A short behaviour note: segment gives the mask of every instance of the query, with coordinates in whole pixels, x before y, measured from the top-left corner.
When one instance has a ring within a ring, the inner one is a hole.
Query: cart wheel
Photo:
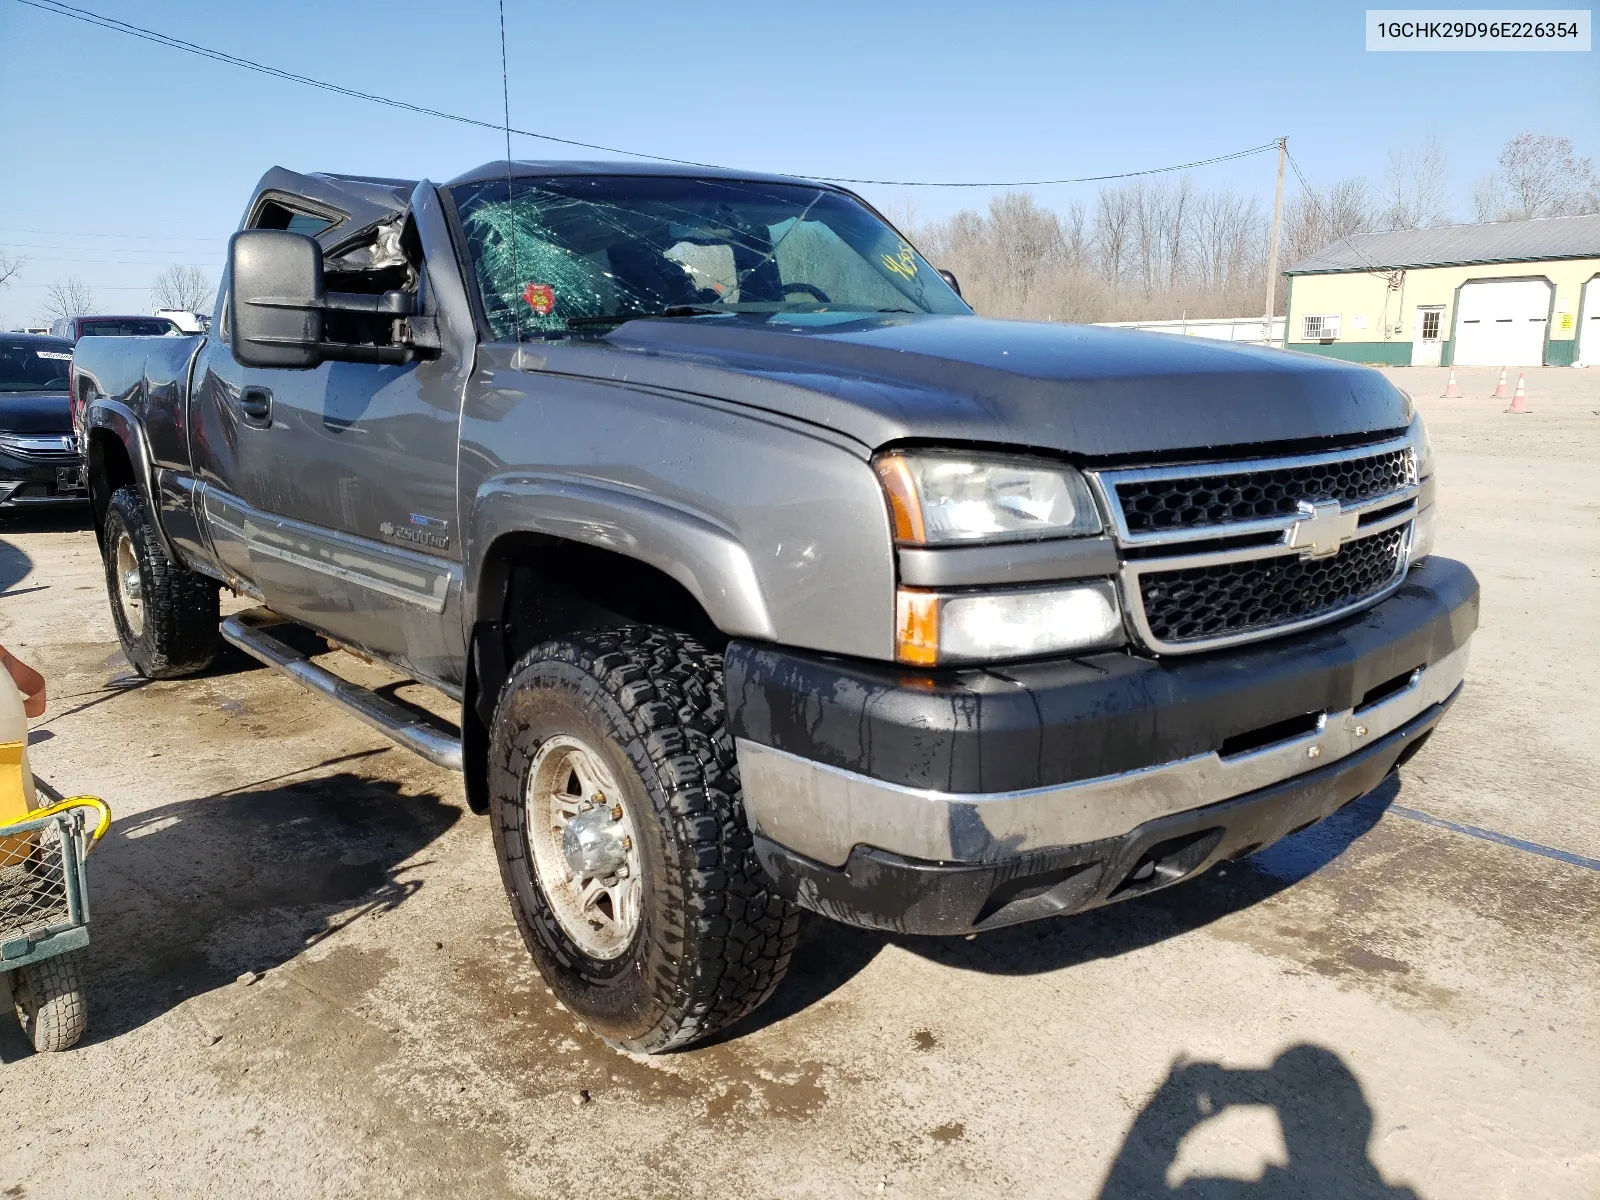
[[[81,986],[76,954],[63,954],[17,969],[13,982],[15,1009],[23,1030],[36,1052],[54,1052],[68,1049],[77,1043],[85,1030],[87,1009]]]

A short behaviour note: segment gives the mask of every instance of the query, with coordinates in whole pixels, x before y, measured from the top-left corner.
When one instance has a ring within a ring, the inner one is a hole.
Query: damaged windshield
[[[589,329],[601,331],[633,317],[727,313],[856,312],[969,313],[968,307],[908,243],[858,202],[835,191],[800,185],[662,177],[600,176],[502,180],[458,186],[452,191],[465,229],[487,318],[496,338],[510,340]]]

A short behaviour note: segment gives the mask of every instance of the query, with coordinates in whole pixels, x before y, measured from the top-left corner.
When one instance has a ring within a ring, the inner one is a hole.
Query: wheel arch
[[[167,538],[158,518],[153,475],[139,420],[132,410],[119,402],[100,398],[92,403],[87,416],[87,467],[91,504],[98,540],[102,540],[106,509],[112,494],[122,486],[136,486],[146,503],[156,535],[168,557],[177,563],[182,561]]]
[[[462,711],[464,773],[469,804],[477,813],[487,811],[486,756],[489,730],[500,689],[516,661],[535,644],[563,634],[625,623],[663,626],[689,634],[713,648],[749,627],[750,617],[713,611],[704,601],[704,580],[678,562],[678,572],[629,551],[641,545],[640,535],[620,536],[619,528],[591,520],[576,538],[515,525],[499,530],[476,557],[466,611],[470,622],[468,656]],[[758,628],[766,629],[763,605]]]
[[[469,664],[480,715],[487,724],[498,690],[513,663],[534,644],[565,633],[625,623],[665,626],[691,635],[711,646],[725,641],[730,635],[696,593],[662,567],[612,547],[550,534],[522,530],[503,533],[487,548],[480,565],[472,607],[471,660]]]

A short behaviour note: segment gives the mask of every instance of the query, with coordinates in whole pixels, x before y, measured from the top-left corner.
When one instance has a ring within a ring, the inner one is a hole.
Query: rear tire
[[[76,953],[61,954],[16,970],[13,981],[13,994],[16,1013],[23,1030],[36,1052],[48,1053],[66,1050],[79,1042],[86,1027],[87,1008],[81,985]]]
[[[632,626],[547,641],[520,658],[500,692],[491,732],[489,758],[490,814],[501,874],[520,932],[542,976],[559,999],[612,1046],[636,1053],[659,1053],[706,1037],[745,1016],[771,996],[787,969],[798,933],[799,910],[777,895],[757,861],[743,812],[733,745],[725,723],[721,658],[682,634],[657,628]],[[609,868],[570,867],[558,835],[569,825],[614,845],[593,850]]]
[[[112,613],[124,654],[139,674],[149,679],[167,679],[192,674],[210,666],[221,649],[219,584],[168,559],[139,490],[133,486],[120,487],[109,500],[102,549]]]

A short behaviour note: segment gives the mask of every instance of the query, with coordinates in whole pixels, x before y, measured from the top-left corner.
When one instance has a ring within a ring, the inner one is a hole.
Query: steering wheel
[[[785,298],[792,292],[799,292],[808,293],[819,302],[824,304],[831,303],[830,297],[818,287],[808,283],[797,281],[791,281],[782,283],[781,288]]]

